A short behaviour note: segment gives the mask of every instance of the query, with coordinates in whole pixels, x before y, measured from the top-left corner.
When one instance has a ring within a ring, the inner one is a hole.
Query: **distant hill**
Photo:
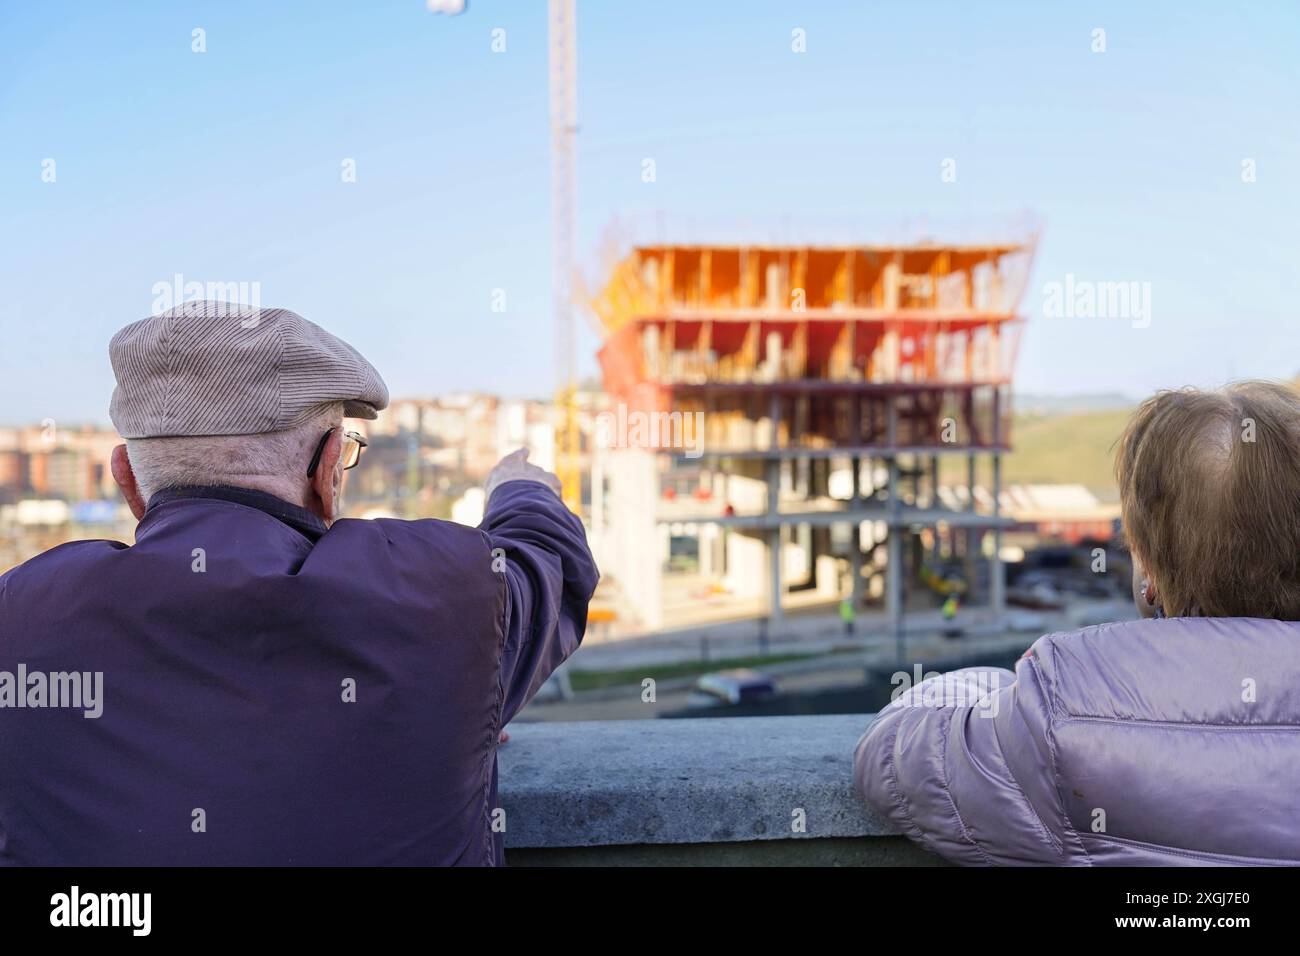
[[[1132,406],[1113,410],[1053,415],[1019,414],[1015,416],[1012,431],[1013,452],[1003,457],[1002,480],[1004,484],[1045,484],[1078,483],[1085,485],[1103,501],[1117,501],[1118,495],[1113,476],[1113,448],[1132,411]],[[965,460],[959,456],[942,456],[940,481],[944,483],[965,483]],[[976,480],[986,487],[990,479],[987,465],[982,463]]]
[[[1082,483],[1104,501],[1116,500],[1118,496],[1113,474],[1114,448],[1132,412],[1132,405],[1118,409],[1059,415],[1018,415],[1013,426],[1012,442],[1013,451],[1003,459],[1003,481],[1010,483]]]
[[[1103,411],[1110,411],[1133,408],[1138,404],[1137,400],[1119,393],[1084,393],[1068,395],[1039,395],[1016,392],[1013,397],[1014,408],[1018,414],[1033,415],[1061,415]]]
[[[1104,501],[1118,500],[1113,474],[1113,448],[1138,402],[1117,394],[1103,394],[1068,396],[1039,396],[1016,394],[1014,398],[1015,415],[1012,436],[1013,452],[1003,458],[1003,483],[1082,483]],[[964,480],[964,462],[946,463],[945,481]],[[1300,391],[1300,377],[1289,383]],[[981,483],[988,478],[981,472]]]

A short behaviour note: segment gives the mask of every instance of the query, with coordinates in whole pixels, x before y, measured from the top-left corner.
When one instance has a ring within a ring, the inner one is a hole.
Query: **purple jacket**
[[[857,746],[854,779],[861,794],[905,834],[950,861],[965,864],[1194,865],[1300,864],[1300,622],[1249,619],[1175,618],[1110,624],[1042,637],[1015,670],[973,668],[921,682],[881,711]]]
[[[82,865],[369,864],[499,864],[505,821],[498,811],[496,746],[499,731],[580,642],[597,576],[580,521],[542,484],[514,480],[494,491],[481,530],[436,520],[340,520],[327,530],[303,511],[265,495],[218,488],[154,497],[131,546],[111,541],[82,541],[59,546],[0,577],[0,674],[28,674],[24,708],[6,704],[0,682],[0,864]],[[85,707],[51,707],[55,676],[102,672],[102,714],[88,717]]]

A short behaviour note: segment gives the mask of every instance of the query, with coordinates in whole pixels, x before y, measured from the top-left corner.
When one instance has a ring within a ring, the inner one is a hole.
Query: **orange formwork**
[[[1009,401],[1002,393],[1010,381],[1024,321],[1016,313],[1032,257],[1033,243],[1013,244],[828,247],[640,246],[620,261],[591,305],[608,331],[600,356],[606,390],[628,408],[647,412],[704,411],[712,433],[708,446],[720,451],[829,447],[926,447],[943,442],[956,447],[1004,448],[1009,437]],[[771,415],[782,424],[767,434],[744,427]]]

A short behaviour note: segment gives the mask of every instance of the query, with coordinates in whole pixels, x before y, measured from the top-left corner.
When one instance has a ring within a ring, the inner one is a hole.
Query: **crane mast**
[[[573,310],[575,209],[576,198],[575,138],[577,129],[576,46],[576,0],[549,0],[549,83],[551,136],[553,309],[555,330],[556,405],[556,472],[561,481],[563,501],[577,514],[581,511],[580,439],[577,416],[575,339]]]

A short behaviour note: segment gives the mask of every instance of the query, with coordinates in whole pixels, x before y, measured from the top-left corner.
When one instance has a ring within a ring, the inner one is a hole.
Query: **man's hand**
[[[499,485],[516,480],[529,480],[544,484],[552,489],[558,496],[561,492],[561,485],[557,476],[535,465],[528,463],[527,458],[529,453],[527,448],[521,448],[503,458],[490,472],[485,483],[485,492],[488,499]]]

